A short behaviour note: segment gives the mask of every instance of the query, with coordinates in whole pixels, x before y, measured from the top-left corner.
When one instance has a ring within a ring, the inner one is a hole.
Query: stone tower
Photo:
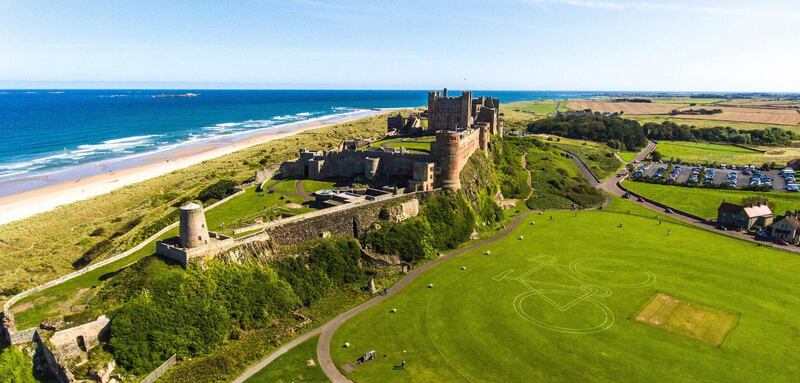
[[[460,136],[460,132],[441,130],[436,132],[435,146],[437,165],[439,168],[438,183],[440,187],[450,190],[457,190],[461,187],[459,178],[460,172],[459,158]]]
[[[180,227],[179,232],[180,242],[180,246],[187,249],[202,246],[209,243],[209,234],[204,214],[204,210],[202,206],[192,202],[180,207]]]
[[[479,127],[479,144],[480,150],[484,152],[484,154],[488,156],[489,143],[491,134],[490,129],[490,125],[487,123],[481,123],[483,122],[475,124]]]

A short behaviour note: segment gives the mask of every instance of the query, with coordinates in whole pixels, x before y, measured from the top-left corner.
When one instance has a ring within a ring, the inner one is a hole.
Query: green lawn
[[[393,148],[400,148],[402,147],[408,150],[426,152],[430,152],[431,148],[431,143],[435,141],[435,136],[431,135],[429,136],[402,138],[392,138],[376,141],[364,148],[376,148],[380,147]]]
[[[105,280],[123,268],[155,252],[155,241],[178,235],[178,229],[175,228],[126,258],[114,262],[58,285],[31,295],[17,302],[14,307],[25,309],[14,314],[17,328],[22,329],[36,326],[43,320],[74,311],[79,311],[84,301],[91,298],[99,285]],[[254,187],[247,188],[245,192],[206,212],[206,218],[209,229],[231,235],[233,227],[246,225],[258,216],[274,214],[290,215],[313,211],[311,207],[304,207],[296,209],[288,209],[282,206],[287,202],[302,203],[303,199],[297,192],[294,179],[279,183],[275,193],[256,193]],[[332,187],[333,182],[313,181],[303,181],[307,192]],[[280,199],[281,195],[286,195],[285,201]],[[220,227],[225,222],[225,228]]]
[[[290,350],[276,359],[263,369],[245,381],[248,383],[299,383],[312,382],[316,383],[329,381],[319,366],[317,362],[316,348],[319,336],[315,336]],[[315,362],[314,366],[307,366],[307,360],[312,360]]]
[[[634,160],[639,153],[640,152],[638,152],[619,151],[618,153],[623,160],[627,162],[630,162]]]
[[[611,208],[592,212],[545,212],[544,216],[532,215],[508,237],[441,264],[424,273],[399,294],[351,319],[335,334],[332,345],[334,360],[342,371],[363,353],[374,349],[379,358],[345,373],[357,382],[459,381],[480,382],[531,381],[542,382],[623,382],[661,381],[794,382],[800,370],[795,351],[798,347],[797,318],[800,313],[800,298],[793,287],[800,283],[800,256],[729,238],[666,220],[661,224],[649,213],[628,202],[616,202]],[[658,292],[737,316],[738,322],[719,347],[661,328],[638,323],[634,318]],[[612,211],[633,211],[630,216]],[[396,368],[405,359],[406,369]],[[349,341],[351,348],[340,346]]]
[[[540,101],[535,101],[517,102],[508,104],[506,108],[511,110],[518,111],[533,113],[541,116],[545,116],[555,111],[559,104],[559,102],[555,100],[538,100]]]
[[[782,166],[791,160],[800,158],[800,148],[784,147],[755,147],[767,153],[750,150],[732,145],[678,141],[660,141],[656,149],[660,152],[665,160],[678,159],[684,162],[706,164],[718,163],[716,164],[753,165],[759,166],[765,163],[775,162]]]
[[[775,214],[782,214],[786,211],[800,209],[800,194],[781,192],[761,192],[696,188],[692,188],[669,185],[662,185],[631,181],[625,181],[624,186],[632,191],[675,208],[706,218],[716,218],[718,205],[724,201],[735,203],[739,203],[746,197],[758,196],[766,198],[775,205]]]
[[[550,143],[579,157],[589,168],[596,176],[602,180],[607,178],[616,172],[623,164],[613,155],[614,151],[605,144],[591,141],[567,138],[542,134],[537,134],[535,136]],[[637,154],[633,153],[634,157]]]

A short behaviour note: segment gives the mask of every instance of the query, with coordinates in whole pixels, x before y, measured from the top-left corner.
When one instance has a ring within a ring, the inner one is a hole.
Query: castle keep
[[[426,132],[436,136],[429,153],[414,153],[388,148],[371,148],[364,150],[359,149],[356,141],[344,141],[337,151],[312,151],[302,148],[298,160],[284,162],[280,167],[281,176],[288,178],[305,178],[317,180],[341,177],[353,178],[362,177],[367,182],[386,180],[396,181],[403,180],[408,191],[428,191],[438,188],[453,190],[460,189],[460,172],[476,149],[488,153],[491,137],[495,135],[502,135],[499,119],[499,99],[484,97],[472,98],[472,92],[466,91],[459,96],[451,97],[445,88],[442,92],[429,92],[427,113],[428,125]],[[417,115],[409,117],[390,116],[387,122],[389,131],[400,135],[415,134],[421,131],[422,125]]]

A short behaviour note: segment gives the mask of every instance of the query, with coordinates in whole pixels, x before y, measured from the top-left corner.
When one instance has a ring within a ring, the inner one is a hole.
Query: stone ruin
[[[42,355],[49,371],[58,383],[69,383],[78,381],[73,372],[79,367],[90,362],[88,354],[90,350],[98,346],[107,336],[110,321],[104,314],[92,322],[51,333],[47,331],[37,330],[34,340]],[[91,366],[88,378],[103,383],[112,381],[111,376],[116,365],[113,360],[102,363],[98,366]]]

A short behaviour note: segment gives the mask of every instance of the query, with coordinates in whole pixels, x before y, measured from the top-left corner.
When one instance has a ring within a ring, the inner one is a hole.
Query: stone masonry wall
[[[384,207],[391,206],[414,199],[424,199],[427,193],[413,193],[386,200],[378,201],[308,218],[300,221],[296,221],[282,225],[278,225],[266,228],[265,233],[271,238],[274,245],[293,245],[321,237],[325,231],[333,235],[342,235],[357,236],[361,234],[374,223],[380,220],[381,211]]]

